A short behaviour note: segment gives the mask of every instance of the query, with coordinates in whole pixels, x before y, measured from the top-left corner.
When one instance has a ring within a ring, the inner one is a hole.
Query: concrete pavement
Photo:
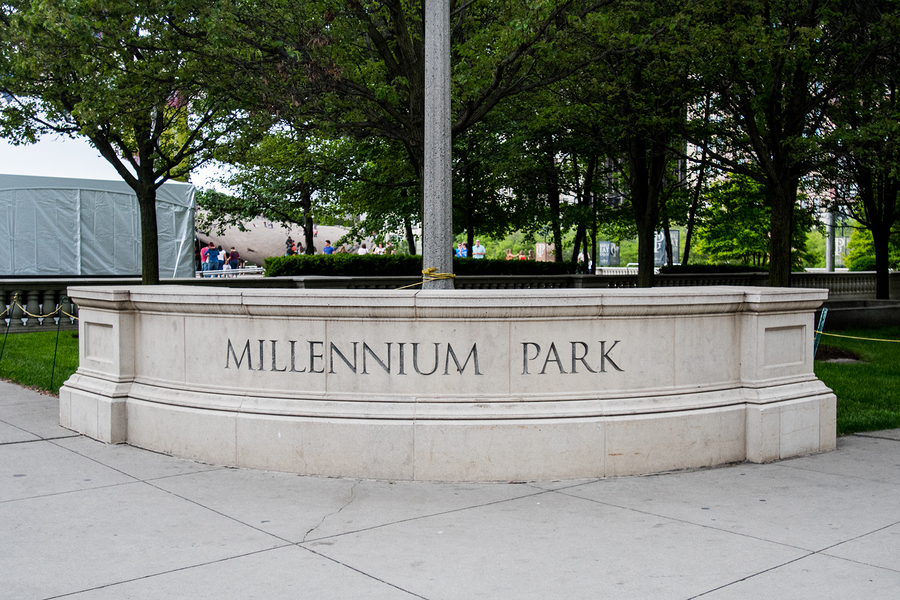
[[[410,599],[629,598],[644,599],[841,598],[894,599],[900,597],[900,430],[843,437],[834,452],[763,465],[747,464],[654,476],[594,480],[483,484],[455,484],[318,478],[207,465],[123,446],[107,446],[58,427],[58,400],[0,381],[0,598],[20,600],[66,597],[79,600],[122,599]]]

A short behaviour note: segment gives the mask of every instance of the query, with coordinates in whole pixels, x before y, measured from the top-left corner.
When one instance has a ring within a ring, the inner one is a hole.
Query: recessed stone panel
[[[803,324],[783,327],[769,327],[765,328],[764,355],[764,366],[769,367],[778,367],[805,363],[806,328]]]

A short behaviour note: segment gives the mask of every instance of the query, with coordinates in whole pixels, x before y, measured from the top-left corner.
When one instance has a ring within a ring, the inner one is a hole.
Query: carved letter
[[[324,341],[309,341],[310,351],[310,360],[309,373],[324,373],[324,363],[321,370],[315,370],[314,365],[315,359],[324,359],[324,352],[321,354],[316,354],[314,351],[314,345],[318,344],[319,345],[324,346]]]
[[[414,368],[417,373],[421,375],[431,375],[435,373],[438,367],[439,363],[439,343],[434,343],[435,348],[434,357],[434,367],[431,371],[427,373],[423,373],[419,368],[418,363],[418,347],[419,343],[413,343],[413,358]]]
[[[259,366],[258,371],[264,371],[264,366],[263,368],[264,360],[264,346],[265,340],[259,340]]]
[[[589,350],[588,345],[584,342],[570,342],[571,344],[572,357],[571,370],[572,374],[577,373],[576,366],[576,361],[580,361],[587,370],[592,373],[596,372],[588,365],[585,359]],[[582,348],[584,353],[580,356],[577,355],[576,348],[579,344]]]
[[[272,345],[272,366],[271,371],[276,372],[283,372],[287,370],[287,366],[281,369],[276,368],[276,350],[277,340],[270,340]]]
[[[230,368],[230,359],[233,357],[236,364],[236,368],[239,369],[245,356],[247,357],[248,365],[248,370],[253,370],[252,366],[252,362],[249,345],[249,338],[245,345],[240,359],[238,359],[235,352],[229,337],[227,346],[226,363],[226,369]]]
[[[334,368],[334,354],[336,352],[343,362],[351,369],[353,373],[357,373],[357,348],[358,342],[353,342],[353,363],[351,364],[340,350],[336,346],[332,341],[330,344],[330,354],[329,358],[330,368],[329,373],[335,374]]]
[[[540,354],[541,350],[540,346],[536,343],[530,342],[523,342],[523,375],[529,375],[528,366],[529,360],[533,360],[537,358]],[[528,353],[528,346],[532,346],[536,349],[536,353],[533,357],[529,358]]]
[[[473,344],[472,348],[464,363],[461,368],[451,345],[448,342],[447,346],[447,350],[445,362],[445,375],[449,375],[449,361],[451,356],[459,373],[462,374],[468,363],[469,359],[474,357],[474,367],[475,375],[484,375],[479,372],[477,348],[477,344]]]
[[[549,362],[555,362],[557,365],[561,374],[567,374],[563,367],[554,343],[551,343],[548,353],[547,357],[545,360],[542,370],[540,374],[544,374],[547,366]],[[551,354],[555,357],[551,359]]]
[[[362,365],[362,374],[368,374],[366,368],[366,353],[368,352],[389,375],[391,371],[390,363],[391,365],[391,347],[392,343],[386,341],[387,351],[387,365],[385,365],[369,346],[364,341],[363,345],[362,358],[363,367]]]
[[[404,369],[405,365],[404,350],[405,343],[399,343],[399,364],[400,362],[399,369],[399,375],[406,375]]]
[[[601,363],[600,372],[605,372],[605,365],[607,361],[618,371],[622,372],[624,369],[619,368],[615,362],[607,355],[611,352],[619,342],[617,339],[607,351],[605,348],[605,341],[601,341]]]
[[[306,372],[305,368],[299,371],[295,367],[295,347],[296,341],[291,339],[290,343],[291,355],[291,367],[290,372]]]

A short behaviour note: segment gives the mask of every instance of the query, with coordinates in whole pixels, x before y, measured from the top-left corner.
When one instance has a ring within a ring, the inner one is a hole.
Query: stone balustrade
[[[0,326],[13,332],[60,328],[64,330],[76,330],[77,306],[66,300],[67,288],[72,285],[138,285],[139,278],[68,278],[49,279],[0,279],[0,311],[5,310]],[[245,276],[233,278],[168,279],[163,282],[170,284],[220,287],[299,289],[394,289],[415,285],[422,280],[418,277],[341,277],[311,276],[268,278]],[[637,276],[626,269],[616,272],[607,269],[602,275],[508,276],[460,276],[455,279],[455,289],[544,289],[567,288],[624,289],[637,287]],[[792,275],[793,288],[828,289],[830,301],[874,300],[876,281],[874,272],[797,272]],[[655,279],[656,287],[733,286],[766,287],[768,276],[764,273],[729,273],[725,274],[658,274]],[[891,298],[900,298],[900,272],[891,274]]]

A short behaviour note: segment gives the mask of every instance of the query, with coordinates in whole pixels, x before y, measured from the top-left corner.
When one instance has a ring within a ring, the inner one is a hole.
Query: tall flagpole
[[[450,57],[449,0],[425,0],[425,79],[424,186],[423,267],[438,273],[452,274],[453,263],[451,147],[450,100]],[[449,289],[453,287],[451,279],[439,279],[422,284],[424,289]]]

